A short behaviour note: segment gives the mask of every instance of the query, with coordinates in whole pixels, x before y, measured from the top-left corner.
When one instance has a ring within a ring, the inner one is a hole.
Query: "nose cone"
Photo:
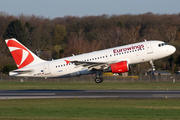
[[[169,51],[170,51],[172,55],[176,50],[177,49],[173,46],[171,46]]]
[[[161,52],[162,55],[167,56],[172,55],[176,50],[176,48],[174,46],[170,45],[166,45],[161,48],[163,48]]]

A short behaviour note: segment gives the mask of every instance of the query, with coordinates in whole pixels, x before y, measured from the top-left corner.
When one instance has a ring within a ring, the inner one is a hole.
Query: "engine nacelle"
[[[112,73],[121,73],[130,71],[130,67],[127,62],[128,61],[123,61],[121,62],[115,63],[110,65]]]

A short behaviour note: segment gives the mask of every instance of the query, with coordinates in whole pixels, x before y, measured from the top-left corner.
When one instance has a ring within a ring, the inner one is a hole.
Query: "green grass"
[[[173,90],[180,90],[180,82],[176,83],[168,82],[104,82],[100,84],[97,84],[93,82],[19,82],[13,81],[9,82],[1,81],[0,84],[0,89],[2,90],[6,90],[25,89],[60,89],[83,90],[123,90],[121,89],[126,90],[168,90],[166,89]]]
[[[20,100],[0,100],[0,119],[76,119],[100,119],[105,120],[103,119],[110,120],[108,119],[127,120],[131,120],[129,119],[136,120],[168,120],[172,119],[176,120],[180,119],[180,100],[176,99],[27,99],[28,100],[24,99]]]

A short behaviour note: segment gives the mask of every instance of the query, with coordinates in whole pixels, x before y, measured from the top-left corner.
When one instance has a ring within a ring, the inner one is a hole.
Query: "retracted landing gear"
[[[150,62],[150,63],[152,66],[152,71],[155,71],[155,67],[152,59]]]
[[[96,77],[95,82],[98,83],[102,83],[103,82],[103,78],[101,77]]]
[[[102,83],[103,82],[102,73],[104,72],[100,71],[97,71],[96,74],[95,82],[98,83]]]

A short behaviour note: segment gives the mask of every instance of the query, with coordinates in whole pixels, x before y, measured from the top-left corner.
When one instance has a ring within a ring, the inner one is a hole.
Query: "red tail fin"
[[[41,62],[43,62],[43,60],[42,60],[29,50],[19,42],[15,39],[9,39],[5,41],[7,42],[6,43],[11,53],[18,68],[22,68],[31,64],[31,65]]]

